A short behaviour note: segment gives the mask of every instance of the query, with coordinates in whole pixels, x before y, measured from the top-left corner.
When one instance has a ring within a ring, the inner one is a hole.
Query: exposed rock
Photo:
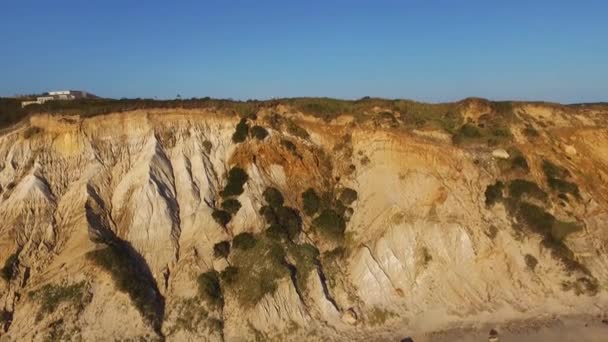
[[[492,151],[492,155],[494,158],[501,159],[509,159],[510,155],[509,154],[506,150],[502,149],[496,149]]]
[[[357,322],[357,315],[353,308],[349,308],[342,316],[342,321],[346,323],[351,325],[355,325]]]

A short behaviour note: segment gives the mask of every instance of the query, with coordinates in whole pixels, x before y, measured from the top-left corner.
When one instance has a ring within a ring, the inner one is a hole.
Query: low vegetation
[[[319,263],[320,251],[313,245],[308,243],[298,244],[291,243],[286,245],[287,255],[294,261],[294,265],[296,269],[296,273],[295,275],[297,288],[306,293],[308,289],[308,283],[307,281],[310,274],[316,267]]]
[[[178,330],[184,330],[190,332],[198,331],[199,327],[204,326],[209,314],[200,304],[198,298],[192,297],[193,298],[182,299],[178,299],[174,305],[178,313],[173,329],[170,329],[168,335],[170,335]]]
[[[530,198],[534,198],[544,202],[547,198],[547,195],[537,184],[527,180],[521,179],[516,179],[509,182],[509,191],[510,197],[519,199],[524,195]]]
[[[570,194],[579,200],[581,196],[578,186],[574,183],[565,180],[570,177],[570,172],[566,169],[555,164],[548,160],[543,160],[542,164],[542,168],[544,173],[547,180],[547,183],[551,189],[558,192],[562,194]]]
[[[209,154],[211,152],[213,145],[210,140],[207,140],[203,141],[202,145],[206,153]]]
[[[529,166],[527,161],[525,157],[522,152],[516,149],[513,149],[509,152],[511,156],[510,160],[511,162],[511,169],[521,171],[525,173],[529,173]]]
[[[230,242],[228,241],[221,241],[223,242],[216,243],[213,248],[215,258],[227,258],[230,252]]]
[[[280,240],[283,239],[294,240],[302,230],[302,222],[298,209],[283,206],[284,199],[280,191],[275,188],[269,187],[264,191],[263,195],[268,205],[262,207],[260,213],[264,218],[268,225],[267,234],[271,238]]]
[[[529,254],[527,254],[524,256],[524,260],[527,266],[530,270],[534,271],[538,263],[538,260],[533,256]]]
[[[504,183],[500,181],[498,181],[492,185],[488,185],[485,191],[485,203],[487,207],[489,207],[493,205],[499,201],[503,198],[503,193]]]
[[[231,257],[231,264],[237,268],[236,272],[230,271],[232,274],[222,275],[222,280],[236,297],[240,304],[246,307],[251,307],[258,303],[265,295],[273,293],[277,289],[279,280],[290,275],[284,264],[285,253],[281,244],[273,240],[261,237],[257,239],[257,243],[252,248],[244,249],[235,249]],[[242,272],[237,270],[245,270]]]
[[[455,144],[476,143],[485,143],[490,146],[499,145],[497,144],[503,143],[513,138],[509,128],[500,124],[502,123],[492,123],[482,128],[470,122],[468,122],[461,126],[454,134],[452,139]]]
[[[318,211],[320,207],[321,203],[320,202],[320,198],[317,194],[313,188],[309,188],[304,192],[302,193],[303,209],[306,215],[311,216],[315,215]]]
[[[358,196],[357,192],[353,189],[349,188],[343,188],[341,192],[339,198],[340,201],[347,206],[352,204],[353,202],[357,200]]]
[[[201,274],[197,279],[198,287],[198,292],[201,298],[207,302],[210,305],[214,307],[219,307],[223,306],[224,300],[218,272],[214,270],[212,270]]]
[[[233,248],[237,249],[246,250],[255,247],[257,241],[255,237],[252,233],[244,232],[235,236],[232,243],[233,247]]]
[[[298,125],[293,121],[293,120],[289,119],[286,122],[287,128],[287,132],[292,135],[303,139],[307,139],[310,137],[309,133],[305,129]]]
[[[256,125],[251,128],[251,136],[259,140],[264,140],[269,134],[267,130],[263,127],[258,125]]]
[[[240,210],[241,206],[240,202],[236,199],[234,199],[230,198],[223,201],[221,205],[222,209],[232,215],[234,215]]]
[[[9,256],[5,261],[4,265],[0,271],[0,277],[6,281],[8,282],[9,281],[13,279],[15,267],[18,263],[18,258],[16,253],[14,253]]]
[[[61,304],[66,303],[73,305],[78,305],[83,306],[87,304],[86,298],[88,293],[86,289],[86,283],[83,281],[78,283],[70,285],[64,285],[47,284],[37,290],[29,292],[29,297],[40,305],[40,308],[36,317],[36,321],[39,321],[56,310]]]
[[[221,196],[225,198],[233,196],[238,196],[244,192],[244,185],[248,180],[248,176],[246,172],[241,168],[237,167],[232,167],[228,173],[227,179],[227,183],[223,190],[220,193]]]
[[[236,126],[236,129],[232,137],[232,141],[235,143],[240,143],[244,142],[247,138],[249,133],[249,126],[246,119],[242,118]]]
[[[333,209],[324,209],[320,214],[320,215],[313,220],[313,224],[318,231],[322,234],[330,238],[335,240],[339,240],[343,238],[346,225],[344,218]]]
[[[222,210],[217,210],[217,209],[212,212],[212,218],[220,225],[224,227],[229,223],[232,217],[229,212]]]
[[[265,200],[272,208],[276,209],[282,207],[284,202],[284,198],[280,191],[277,189],[273,187],[267,187],[263,193],[263,196]]]
[[[372,326],[377,326],[385,324],[387,320],[397,316],[395,313],[385,309],[377,307],[374,307],[367,315],[368,319],[368,323]]]
[[[223,283],[230,284],[228,285],[233,284],[236,280],[239,272],[238,268],[234,266],[227,266],[220,274],[220,279],[221,279]]]

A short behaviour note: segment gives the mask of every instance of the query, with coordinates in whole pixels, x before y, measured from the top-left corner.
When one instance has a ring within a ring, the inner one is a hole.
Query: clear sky
[[[238,99],[305,96],[406,98],[435,102],[456,100],[471,96],[499,99],[532,99],[565,102],[608,101],[608,1],[604,0],[394,0],[271,0],[202,0],[198,1],[116,0],[85,1],[81,0],[2,0],[0,4],[0,96],[60,89],[82,89],[107,97],[146,97],[173,98],[178,94],[185,98],[206,96]]]

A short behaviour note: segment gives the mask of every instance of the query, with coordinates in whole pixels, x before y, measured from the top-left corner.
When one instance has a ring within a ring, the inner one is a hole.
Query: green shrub
[[[261,206],[260,213],[264,218],[266,223],[270,225],[277,224],[278,224],[278,218],[275,212],[271,206],[267,205],[262,207]]]
[[[303,209],[306,215],[311,216],[317,213],[320,207],[320,199],[313,188],[309,188],[304,192],[302,194],[303,205]]]
[[[308,277],[313,270],[315,270],[319,262],[320,251],[312,244],[305,243],[303,244],[288,244],[287,252],[294,261],[294,265],[296,268],[296,284],[299,289],[306,291],[308,282],[307,281]]]
[[[346,226],[345,222],[342,216],[341,216],[333,210],[329,209],[324,209],[318,217],[313,220],[313,225],[318,228],[321,233],[326,235],[331,238],[336,239],[341,239],[344,235],[344,233]]]
[[[14,275],[14,269],[15,267],[18,263],[18,259],[17,254],[13,253],[6,260],[3,267],[0,271],[0,275],[4,280],[8,281],[12,280],[12,279]]]
[[[519,169],[523,171],[528,172],[529,170],[529,166],[524,156],[520,154],[514,156],[511,162],[512,168],[515,169]]]
[[[343,217],[345,212],[347,208],[341,200],[336,200],[334,204],[334,209],[337,214]]]
[[[248,181],[248,176],[246,172],[241,168],[237,167],[232,167],[228,174],[228,181],[224,189],[220,193],[221,196],[225,198],[225,197],[238,196],[244,192],[244,187],[243,189],[244,184]]]
[[[40,309],[36,317],[36,321],[43,320],[44,316],[53,313],[62,303],[69,302],[73,304],[73,305],[82,304],[86,294],[86,283],[83,281],[78,283],[66,286],[47,284],[38,290],[29,292],[29,297],[41,305]]]
[[[221,241],[223,242],[216,243],[213,248],[215,258],[225,258],[229,255],[230,251],[230,245],[229,241]]]
[[[235,236],[233,240],[233,248],[235,249],[239,249],[246,250],[252,248],[256,245],[256,240],[253,234],[247,232],[243,232]]]
[[[518,213],[521,219],[526,223],[536,232],[545,236],[550,235],[552,227],[555,222],[555,217],[549,213],[548,213],[542,208],[536,205],[524,202],[519,203],[519,208]]]
[[[519,199],[522,195],[526,195],[539,200],[544,201],[547,199],[547,194],[536,184],[532,182],[522,179],[516,179],[509,182],[509,193],[511,197]]]
[[[203,141],[202,145],[206,153],[209,154],[211,152],[212,148],[212,143],[208,140],[204,140],[206,141]]]
[[[305,129],[298,125],[292,120],[288,118],[287,123],[287,129],[288,133],[294,136],[304,139],[308,139],[310,135],[309,134]]]
[[[537,130],[530,126],[529,126],[525,128],[524,128],[523,132],[527,137],[531,138],[535,138],[541,135],[539,133]]]
[[[212,306],[223,306],[223,295],[222,290],[219,279],[219,274],[216,270],[211,270],[199,275],[197,280],[198,284],[199,291],[199,295]]]
[[[241,206],[240,202],[236,199],[228,199],[223,201],[221,205],[222,209],[228,212],[233,215],[234,215],[238,212],[241,207]]]
[[[247,270],[242,272],[237,272],[233,280],[228,285],[241,305],[248,308],[253,306],[261,300],[265,295],[273,293],[278,287],[277,281],[282,278],[287,277],[289,273],[284,263],[285,257],[285,253],[280,243],[261,237],[253,248],[247,249],[235,249],[231,259],[232,264],[240,270]]]
[[[296,145],[292,142],[288,140],[284,139],[282,140],[281,141],[281,145],[285,147],[288,150],[293,153],[295,153],[297,152]]]
[[[239,271],[240,270],[236,267],[232,266],[227,266],[221,273],[220,277],[222,281],[223,282],[229,285],[234,283],[237,279]]]
[[[264,198],[267,203],[274,209],[279,208],[283,205],[284,201],[284,200],[283,196],[279,190],[273,187],[267,187],[263,193]]]
[[[264,140],[269,134],[267,130],[263,127],[258,125],[254,126],[253,126],[251,130],[251,135],[255,138],[259,140]]]
[[[576,197],[580,199],[581,198],[580,193],[578,186],[574,183],[555,178],[550,178],[547,180],[550,188],[561,193],[569,193]]]
[[[544,172],[547,179],[556,178],[566,178],[570,176],[570,174],[568,170],[555,164],[550,161],[546,160],[543,160],[542,164],[542,168]]]
[[[524,258],[525,262],[527,266],[530,270],[535,270],[536,267],[538,263],[538,260],[533,256],[529,254],[526,254]]]
[[[568,235],[580,230],[581,228],[579,224],[575,222],[566,222],[558,220],[552,215],[548,213],[542,208],[532,204],[524,202],[519,204],[519,210],[518,212],[521,218],[535,231],[543,235],[547,239],[558,242],[563,240]]]
[[[295,239],[301,231],[301,219],[297,210],[293,208],[287,207],[280,207],[276,210],[276,214],[278,219],[278,224],[284,228],[287,233],[288,238],[291,240]]]
[[[249,131],[249,127],[245,118],[242,118],[238,124],[237,124],[235,132],[232,137],[233,142],[236,143],[240,143],[244,142],[247,138]]]
[[[498,181],[492,185],[488,185],[485,191],[485,203],[487,207],[491,206],[502,199],[503,193],[504,184],[500,181]]]
[[[490,132],[490,135],[497,138],[508,138],[512,137],[512,134],[509,128],[507,127],[493,127]]]
[[[478,138],[482,136],[481,132],[478,127],[473,124],[469,123],[467,123],[460,127],[459,134],[462,136],[466,138]]]
[[[215,209],[212,213],[212,218],[220,225],[224,227],[229,223],[232,217],[227,211]]]
[[[286,227],[279,224],[271,224],[266,230],[265,234],[269,239],[277,241],[283,240],[287,240],[289,237]]]
[[[340,198],[341,203],[342,201],[346,206],[350,205],[355,201],[357,200],[358,196],[357,192],[353,189],[349,188],[344,188],[341,193],[339,198]]]
[[[556,220],[553,225],[551,231],[551,235],[554,240],[562,241],[567,235],[577,232],[582,229],[578,223],[574,222],[567,222]]]

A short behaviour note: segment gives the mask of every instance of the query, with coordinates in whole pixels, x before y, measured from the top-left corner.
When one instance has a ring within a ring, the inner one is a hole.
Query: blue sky
[[[509,1],[479,0],[342,0],[274,1],[252,0],[160,1],[5,0],[0,3],[0,96],[67,88],[88,90],[102,96],[174,98],[178,93],[183,97],[214,97],[239,99],[304,96],[325,96],[343,98],[370,96],[412,99],[435,102],[456,100],[471,96],[499,99],[535,99],[568,103],[608,101],[608,1],[514,0]]]

